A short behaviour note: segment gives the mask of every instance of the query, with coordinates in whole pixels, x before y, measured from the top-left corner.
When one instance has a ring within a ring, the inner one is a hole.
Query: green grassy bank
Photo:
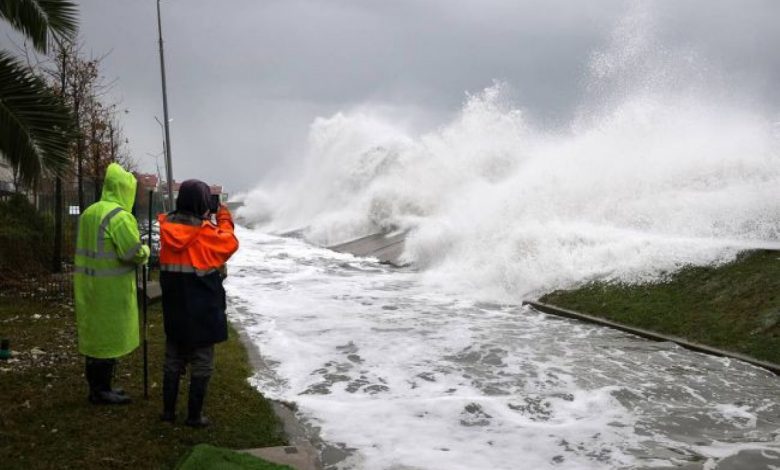
[[[235,331],[231,331],[230,340],[217,346],[215,374],[211,381],[204,413],[214,422],[210,428],[197,430],[178,424],[173,426],[157,420],[161,409],[161,374],[164,340],[160,307],[156,306],[149,314],[150,399],[143,400],[141,348],[120,361],[115,384],[126,389],[135,401],[130,405],[118,407],[90,405],[86,400],[87,388],[83,375],[83,359],[77,352],[74,312],[69,304],[34,301],[6,296],[0,297],[0,337],[11,339],[11,349],[19,352],[10,360],[0,360],[0,468],[172,468],[195,444],[204,443],[235,449],[286,444],[280,425],[269,402],[247,384],[246,379],[251,373],[247,355]],[[186,411],[187,386],[183,383],[179,401],[179,417],[182,422]]]
[[[780,251],[754,251],[741,254],[734,262],[715,267],[690,267],[673,274],[666,281],[650,284],[630,285],[594,282],[574,290],[556,291],[541,297],[541,302],[604,318],[627,325],[685,338],[703,344],[748,355],[758,359],[780,364]]]

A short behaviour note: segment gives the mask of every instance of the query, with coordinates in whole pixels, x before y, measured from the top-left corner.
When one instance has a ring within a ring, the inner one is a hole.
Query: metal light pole
[[[168,114],[167,93],[165,69],[160,9],[160,0],[157,0],[157,13],[159,40],[159,47],[161,74],[163,105],[165,137],[165,154],[167,186],[167,191],[169,202],[172,206],[174,202],[173,193],[173,174],[171,157],[170,140],[169,119]]]
[[[161,128],[162,143],[163,149],[162,147],[162,151],[163,157],[166,153],[166,144],[165,131],[164,124],[160,120],[155,114],[154,118]]]
[[[164,157],[164,151],[157,154],[154,154],[147,152],[147,156],[149,156],[155,159],[155,164],[157,180],[154,191],[163,194],[163,181],[160,169],[159,161],[159,157]],[[167,208],[168,206],[164,197],[161,199],[162,207],[163,212],[170,212]]]
[[[162,154],[161,154],[164,158],[165,159],[167,155],[166,144],[167,140],[165,134],[165,127],[164,125],[157,116],[154,116],[155,121],[157,122],[161,129],[162,145]],[[174,120],[169,118],[168,122],[172,122]]]
[[[160,171],[159,162],[156,157],[163,156],[164,163],[166,163],[166,146],[165,129],[163,124],[157,116],[154,116],[155,121],[158,123],[161,129],[162,143],[162,153],[154,156],[156,161],[157,169],[158,184],[157,188],[161,194],[163,193],[162,182],[163,182]],[[166,205],[166,197],[161,197],[162,201],[163,211],[168,212],[168,207],[173,207],[173,202],[171,201]]]

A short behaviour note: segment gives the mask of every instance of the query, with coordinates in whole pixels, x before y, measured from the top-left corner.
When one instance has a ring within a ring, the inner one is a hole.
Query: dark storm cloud
[[[229,2],[165,0],[163,6],[172,124],[172,144],[176,174],[223,181],[234,187],[249,187],[285,160],[297,158],[311,120],[367,101],[418,108],[434,122],[459,108],[467,91],[476,92],[500,78],[513,84],[525,106],[547,115],[566,110],[576,98],[577,79],[590,49],[596,45],[622,8],[619,2],[605,2],[599,7],[570,7],[570,2],[440,1],[235,1]],[[133,115],[127,129],[142,134],[143,152],[159,149],[153,114],[159,112],[158,68],[154,39],[154,3],[83,1],[84,35],[89,44],[114,44],[107,66],[122,79],[120,88]]]
[[[299,159],[311,119],[365,103],[378,103],[406,110],[424,125],[436,125],[458,110],[467,92],[477,92],[499,78],[514,87],[518,102],[536,119],[550,123],[565,122],[581,100],[591,53],[610,42],[612,29],[633,3],[620,0],[581,1],[565,0],[512,1],[508,0],[230,0],[166,0],[162,3],[172,125],[172,151],[177,179],[194,177],[245,189]],[[777,110],[780,99],[774,85],[780,77],[780,60],[773,50],[779,39],[777,24],[780,1],[674,1],[650,2],[662,41],[693,46],[725,69],[735,71],[764,104]],[[146,169],[153,166],[146,152],[160,152],[160,130],[152,116],[162,117],[154,1],[82,0],[82,34],[88,48],[99,54],[112,50],[104,62],[106,76],[120,78],[114,92],[130,110],[125,127],[135,156]]]

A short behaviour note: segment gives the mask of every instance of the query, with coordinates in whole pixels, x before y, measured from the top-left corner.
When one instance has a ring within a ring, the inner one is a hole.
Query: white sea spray
[[[635,282],[656,280],[684,266],[726,262],[745,248],[777,247],[780,236],[780,144],[774,117],[746,103],[720,71],[691,49],[668,49],[655,38],[652,12],[645,2],[614,29],[611,46],[592,54],[585,80],[588,92],[575,116],[564,127],[544,128],[511,99],[511,85],[499,82],[468,96],[459,114],[433,131],[420,132],[370,104],[317,119],[311,126],[306,165],[291,178],[246,194],[242,215],[260,228],[238,232],[243,246],[233,262],[227,286],[234,317],[247,331],[269,366],[252,380],[267,396],[297,403],[300,416],[317,429],[326,442],[352,450],[338,468],[371,469],[661,468],[700,464],[709,469],[742,453],[766,453],[772,463],[780,450],[776,377],[736,360],[699,355],[666,343],[653,343],[611,330],[545,316],[516,306],[517,300],[595,279]],[[415,269],[397,270],[311,245],[326,246],[375,232],[410,229],[405,255]],[[301,228],[306,241],[267,235]]]
[[[259,188],[248,196],[244,216],[274,231],[304,228],[307,240],[327,246],[382,230],[410,229],[405,258],[426,270],[427,280],[480,292],[486,298],[513,300],[594,279],[636,282],[652,280],[686,265],[703,265],[728,261],[743,248],[780,247],[780,140],[772,117],[753,109],[739,96],[729,93],[721,74],[694,52],[686,49],[668,50],[653,37],[652,16],[640,9],[616,28],[611,46],[592,55],[587,83],[589,92],[568,127],[545,130],[527,118],[521,106],[507,98],[510,85],[499,82],[469,97],[457,117],[437,129],[420,135],[367,106],[317,119],[311,127],[305,170],[276,188]]]

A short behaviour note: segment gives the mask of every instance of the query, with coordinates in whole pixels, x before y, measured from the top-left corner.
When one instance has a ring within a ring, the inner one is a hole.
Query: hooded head
[[[180,213],[185,213],[199,217],[203,217],[209,210],[209,203],[210,189],[208,185],[200,180],[190,179],[181,183],[176,202],[176,211]]]
[[[135,200],[137,182],[135,177],[130,173],[126,171],[117,163],[110,163],[107,168],[102,191],[101,200],[116,203],[129,212],[131,211]]]

